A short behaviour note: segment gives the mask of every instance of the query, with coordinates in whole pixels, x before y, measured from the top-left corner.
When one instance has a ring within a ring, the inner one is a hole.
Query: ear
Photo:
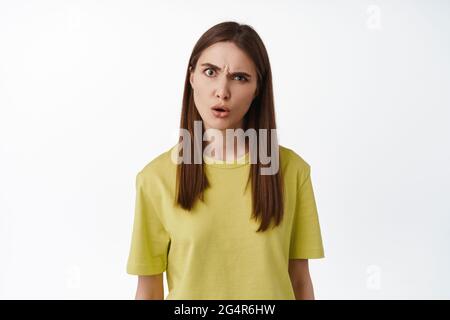
[[[193,73],[192,66],[189,66],[190,78],[190,82],[192,89],[193,87]]]

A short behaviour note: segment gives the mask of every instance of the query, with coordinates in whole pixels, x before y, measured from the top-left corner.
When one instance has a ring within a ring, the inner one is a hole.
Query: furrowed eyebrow
[[[201,66],[204,66],[209,67],[216,70],[220,71],[223,70],[219,67],[213,64],[209,63],[202,63]],[[233,72],[230,74],[235,75],[243,75],[249,78],[251,78],[251,75],[245,72]]]

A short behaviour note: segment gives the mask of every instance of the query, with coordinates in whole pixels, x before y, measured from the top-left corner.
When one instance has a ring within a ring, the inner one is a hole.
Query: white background
[[[2,1],[0,8],[0,299],[134,299],[137,277],[125,273],[133,220],[135,175],[149,161],[176,143],[185,73],[191,50],[201,34],[216,23],[231,20],[252,25],[265,43],[271,61],[280,144],[294,150],[310,164],[325,248],[325,259],[309,261],[316,299],[450,299],[450,193],[450,93],[450,3],[446,1],[188,1]]]

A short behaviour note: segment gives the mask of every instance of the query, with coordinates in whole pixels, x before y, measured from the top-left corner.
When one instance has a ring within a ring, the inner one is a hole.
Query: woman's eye
[[[204,70],[204,73],[209,77],[213,75],[214,74],[214,70],[212,68],[208,68]],[[245,76],[239,75],[237,75],[234,77],[235,79],[238,78],[242,79],[237,81],[244,82],[248,81],[248,80]],[[207,72],[210,71],[212,72],[212,74]]]
[[[214,71],[210,68],[206,69],[205,68],[204,72],[210,71]],[[213,74],[207,74],[209,76]]]
[[[244,76],[238,75],[234,78],[238,78],[239,77],[243,79],[241,80],[239,80],[243,82],[247,81],[247,78]]]

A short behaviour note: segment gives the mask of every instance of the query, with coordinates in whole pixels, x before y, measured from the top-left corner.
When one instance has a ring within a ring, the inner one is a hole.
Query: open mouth
[[[224,107],[213,107],[212,109],[216,111],[223,112],[229,112],[229,109],[228,109]]]
[[[223,118],[227,117],[230,112],[229,108],[218,106],[216,107],[212,107],[212,112],[215,117],[219,118]]]

